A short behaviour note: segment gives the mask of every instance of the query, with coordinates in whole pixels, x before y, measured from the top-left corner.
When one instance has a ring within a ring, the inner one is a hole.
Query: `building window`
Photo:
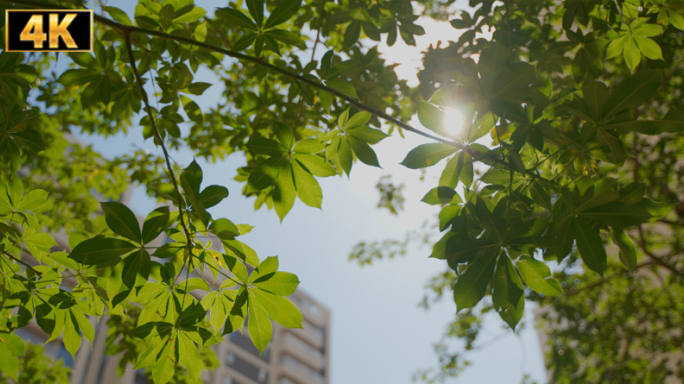
[[[270,358],[269,349],[264,350],[263,354],[260,354],[254,345],[251,339],[245,335],[239,332],[232,332],[229,337],[230,342],[235,345],[257,357],[258,357],[267,362],[270,362]]]
[[[296,359],[288,355],[283,355],[281,362],[282,364],[290,367],[303,373],[314,381],[319,384],[323,384],[324,380],[323,376],[318,372],[310,368]]]
[[[148,382],[148,380],[144,373],[144,369],[138,369],[135,374],[134,383],[132,384],[147,384]]]
[[[63,360],[65,366],[72,368],[74,364],[74,359],[71,354],[67,351],[63,343],[60,343],[59,349],[57,354],[57,358]]]
[[[233,353],[229,352],[227,360],[227,364],[230,368],[255,381],[260,383],[264,383],[268,382],[268,372],[264,369],[254,365],[251,363],[241,358]]]

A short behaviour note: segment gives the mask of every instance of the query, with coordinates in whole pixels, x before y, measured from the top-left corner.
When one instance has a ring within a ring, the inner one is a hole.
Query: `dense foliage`
[[[61,359],[55,360],[45,354],[45,347],[41,344],[34,344],[27,341],[23,351],[19,358],[20,373],[18,377],[11,377],[8,373],[0,372],[0,383],[7,384],[70,384],[69,376],[70,370]]]
[[[225,186],[202,184],[203,173],[196,161],[184,167],[173,163],[167,150],[182,147],[214,162],[238,151],[246,157],[236,179],[244,184],[243,195],[255,197],[255,210],[265,205],[283,220],[298,197],[307,206],[320,207],[323,193],[316,178],[350,174],[357,160],[372,167],[381,164],[372,147],[392,133],[408,131],[435,140],[410,150],[402,164],[411,169],[442,167],[440,181],[422,200],[441,207],[439,229],[445,233],[434,245],[432,257],[445,260],[451,270],[433,281],[438,294],[451,287],[459,314],[451,334],[475,341],[479,316],[472,309],[493,310],[513,329],[522,317],[526,297],[551,305],[559,316],[569,316],[560,306],[569,304],[580,319],[574,333],[562,320],[556,328],[556,351],[573,349],[578,352],[553,360],[559,381],[573,380],[573,369],[562,364],[577,364],[585,381],[607,379],[606,367],[590,370],[583,359],[601,364],[601,350],[581,350],[575,341],[586,334],[591,316],[605,315],[605,304],[581,302],[598,308],[579,307],[561,293],[589,287],[574,297],[590,293],[598,276],[626,276],[635,294],[647,299],[652,283],[633,270],[667,269],[665,284],[681,284],[681,220],[674,209],[684,195],[680,154],[684,116],[681,110],[682,4],[675,0],[470,1],[473,12],[461,12],[450,24],[464,31],[459,41],[427,49],[419,86],[412,90],[377,54],[380,40],[391,46],[400,38],[411,46],[424,31],[415,22],[421,14],[438,19],[451,18],[448,1],[424,0],[238,1],[209,15],[190,0],[138,1],[133,19],[117,7],[98,6],[95,52],[69,54],[70,68],[58,69],[55,55],[0,53],[0,185],[0,369],[16,379],[24,342],[12,332],[34,320],[53,339],[63,336],[67,350],[75,354],[83,336],[92,341],[94,332],[86,316],[121,316],[131,303],[143,304],[128,345],[141,355],[127,359],[138,368],[147,368],[156,384],[167,383],[179,368],[194,383],[207,363],[199,351],[246,324],[256,348],[263,351],[272,336],[271,319],[287,327],[301,327],[302,316],[287,298],[299,284],[295,275],[279,271],[277,257],[261,260],[249,246],[236,239],[253,228],[212,216],[208,210],[229,196]],[[107,160],[71,139],[71,131],[107,136],[129,130],[161,147],[161,157],[138,150]],[[141,226],[130,208],[116,201],[131,182],[140,185],[166,205],[150,212]],[[195,100],[213,84],[194,80],[199,68],[210,68],[224,92],[215,105],[200,107]],[[84,7],[82,1],[16,1],[0,7]],[[458,371],[459,360],[441,348],[443,367],[431,381]],[[454,133],[444,115],[454,107],[464,115],[462,130]],[[604,246],[609,238],[617,245],[625,271],[612,264]],[[387,187],[380,205],[396,212],[398,191]],[[650,234],[657,219],[671,228],[667,235]],[[416,112],[427,132],[404,123]],[[620,293],[608,290],[596,300],[622,300]],[[69,244],[58,244],[52,233],[66,231]],[[215,252],[205,238],[223,245],[224,253]],[[485,30],[494,31],[490,41],[477,35]],[[578,264],[592,271],[576,277]],[[549,266],[561,265],[555,279]],[[364,246],[354,252],[364,261]],[[159,246],[162,235],[172,241]]]

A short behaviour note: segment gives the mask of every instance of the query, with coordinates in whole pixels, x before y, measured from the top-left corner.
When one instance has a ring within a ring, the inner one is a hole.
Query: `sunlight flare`
[[[464,123],[464,119],[462,113],[457,109],[450,109],[445,111],[444,118],[444,127],[446,131],[451,136],[461,136]]]

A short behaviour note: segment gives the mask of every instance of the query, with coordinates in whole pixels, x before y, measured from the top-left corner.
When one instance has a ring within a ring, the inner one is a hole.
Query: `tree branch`
[[[644,235],[642,225],[639,225],[638,227],[640,238],[640,246],[644,253],[655,262],[655,263],[664,267],[680,277],[684,277],[684,271],[679,270],[674,266],[666,262],[648,250],[646,246],[645,236]]]
[[[141,92],[143,101],[156,137],[163,151],[168,169],[169,176],[171,180],[177,196],[179,212],[179,220],[187,239],[188,246],[192,248],[192,238],[185,223],[182,210],[180,203],[182,198],[173,170],[168,152],[155,121],[149,101],[141,79],[137,69],[130,40],[130,31],[128,27],[124,27],[123,31],[132,70]]]
[[[35,273],[40,276],[42,275],[42,272],[38,271],[31,265],[15,257],[6,251],[3,251],[3,253],[18,263],[23,265],[27,268],[31,270]]]

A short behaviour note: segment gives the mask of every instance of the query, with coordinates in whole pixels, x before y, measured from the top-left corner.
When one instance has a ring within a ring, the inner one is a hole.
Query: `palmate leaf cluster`
[[[409,169],[441,168],[438,182],[430,187],[422,201],[440,207],[439,228],[443,233],[430,254],[451,268],[439,282],[451,288],[463,325],[478,322],[471,309],[484,300],[513,329],[519,324],[527,297],[562,297],[567,289],[548,266],[580,258],[592,276],[606,276],[614,267],[603,244],[612,237],[626,270],[642,268],[641,253],[676,270],[674,262],[646,252],[645,240],[635,236],[648,222],[674,222],[681,185],[664,180],[669,193],[656,193],[652,174],[640,175],[653,160],[639,149],[663,146],[671,172],[681,172],[666,140],[680,140],[684,126],[678,65],[682,56],[682,5],[674,0],[469,1],[472,8],[453,19],[444,2],[340,0],[336,2],[246,0],[217,9],[212,16],[189,0],[139,1],[132,13],[107,5],[96,18],[96,42],[92,53],[29,55],[0,52],[0,171],[0,285],[0,368],[16,379],[23,342],[12,332],[34,320],[52,340],[61,337],[72,354],[95,333],[88,317],[123,316],[125,306],[140,305],[131,347],[141,352],[128,360],[135,368],[148,368],[155,383],[168,382],[177,370],[184,370],[191,381],[197,381],[204,366],[200,350],[221,341],[224,334],[242,330],[246,318],[248,335],[262,352],[272,335],[271,319],[287,327],[301,327],[302,315],[287,298],[298,286],[297,276],[279,270],[277,257],[261,258],[239,238],[253,228],[209,213],[230,194],[223,185],[203,185],[203,172],[196,160],[184,167],[173,163],[168,151],[182,148],[213,162],[237,152],[246,159],[235,180],[244,183],[243,195],[255,198],[255,210],[265,205],[283,220],[298,199],[310,207],[322,208],[323,191],[317,178],[350,175],[355,162],[378,167],[381,163],[372,146],[394,132],[419,134],[433,141],[410,150],[402,164]],[[458,41],[427,48],[417,88],[410,88],[378,54],[378,42],[393,46],[399,37],[410,46],[425,30],[416,23],[420,13],[449,21],[463,32]],[[139,150],[108,160],[73,139],[72,131],[107,137],[124,131],[160,146],[160,156]],[[163,204],[141,220],[118,198],[129,184],[138,184]],[[464,117],[461,131],[454,134],[445,118],[450,108],[458,108]],[[84,6],[79,1],[41,4],[42,8]],[[406,124],[416,112],[425,131]],[[56,60],[69,60],[69,69],[56,72]],[[54,240],[57,231],[67,232],[68,245]],[[29,7],[37,4],[18,1],[0,7]],[[208,68],[215,80],[208,82],[197,73]],[[490,41],[477,35],[485,31],[493,32]],[[205,239],[223,247],[219,253]]]

